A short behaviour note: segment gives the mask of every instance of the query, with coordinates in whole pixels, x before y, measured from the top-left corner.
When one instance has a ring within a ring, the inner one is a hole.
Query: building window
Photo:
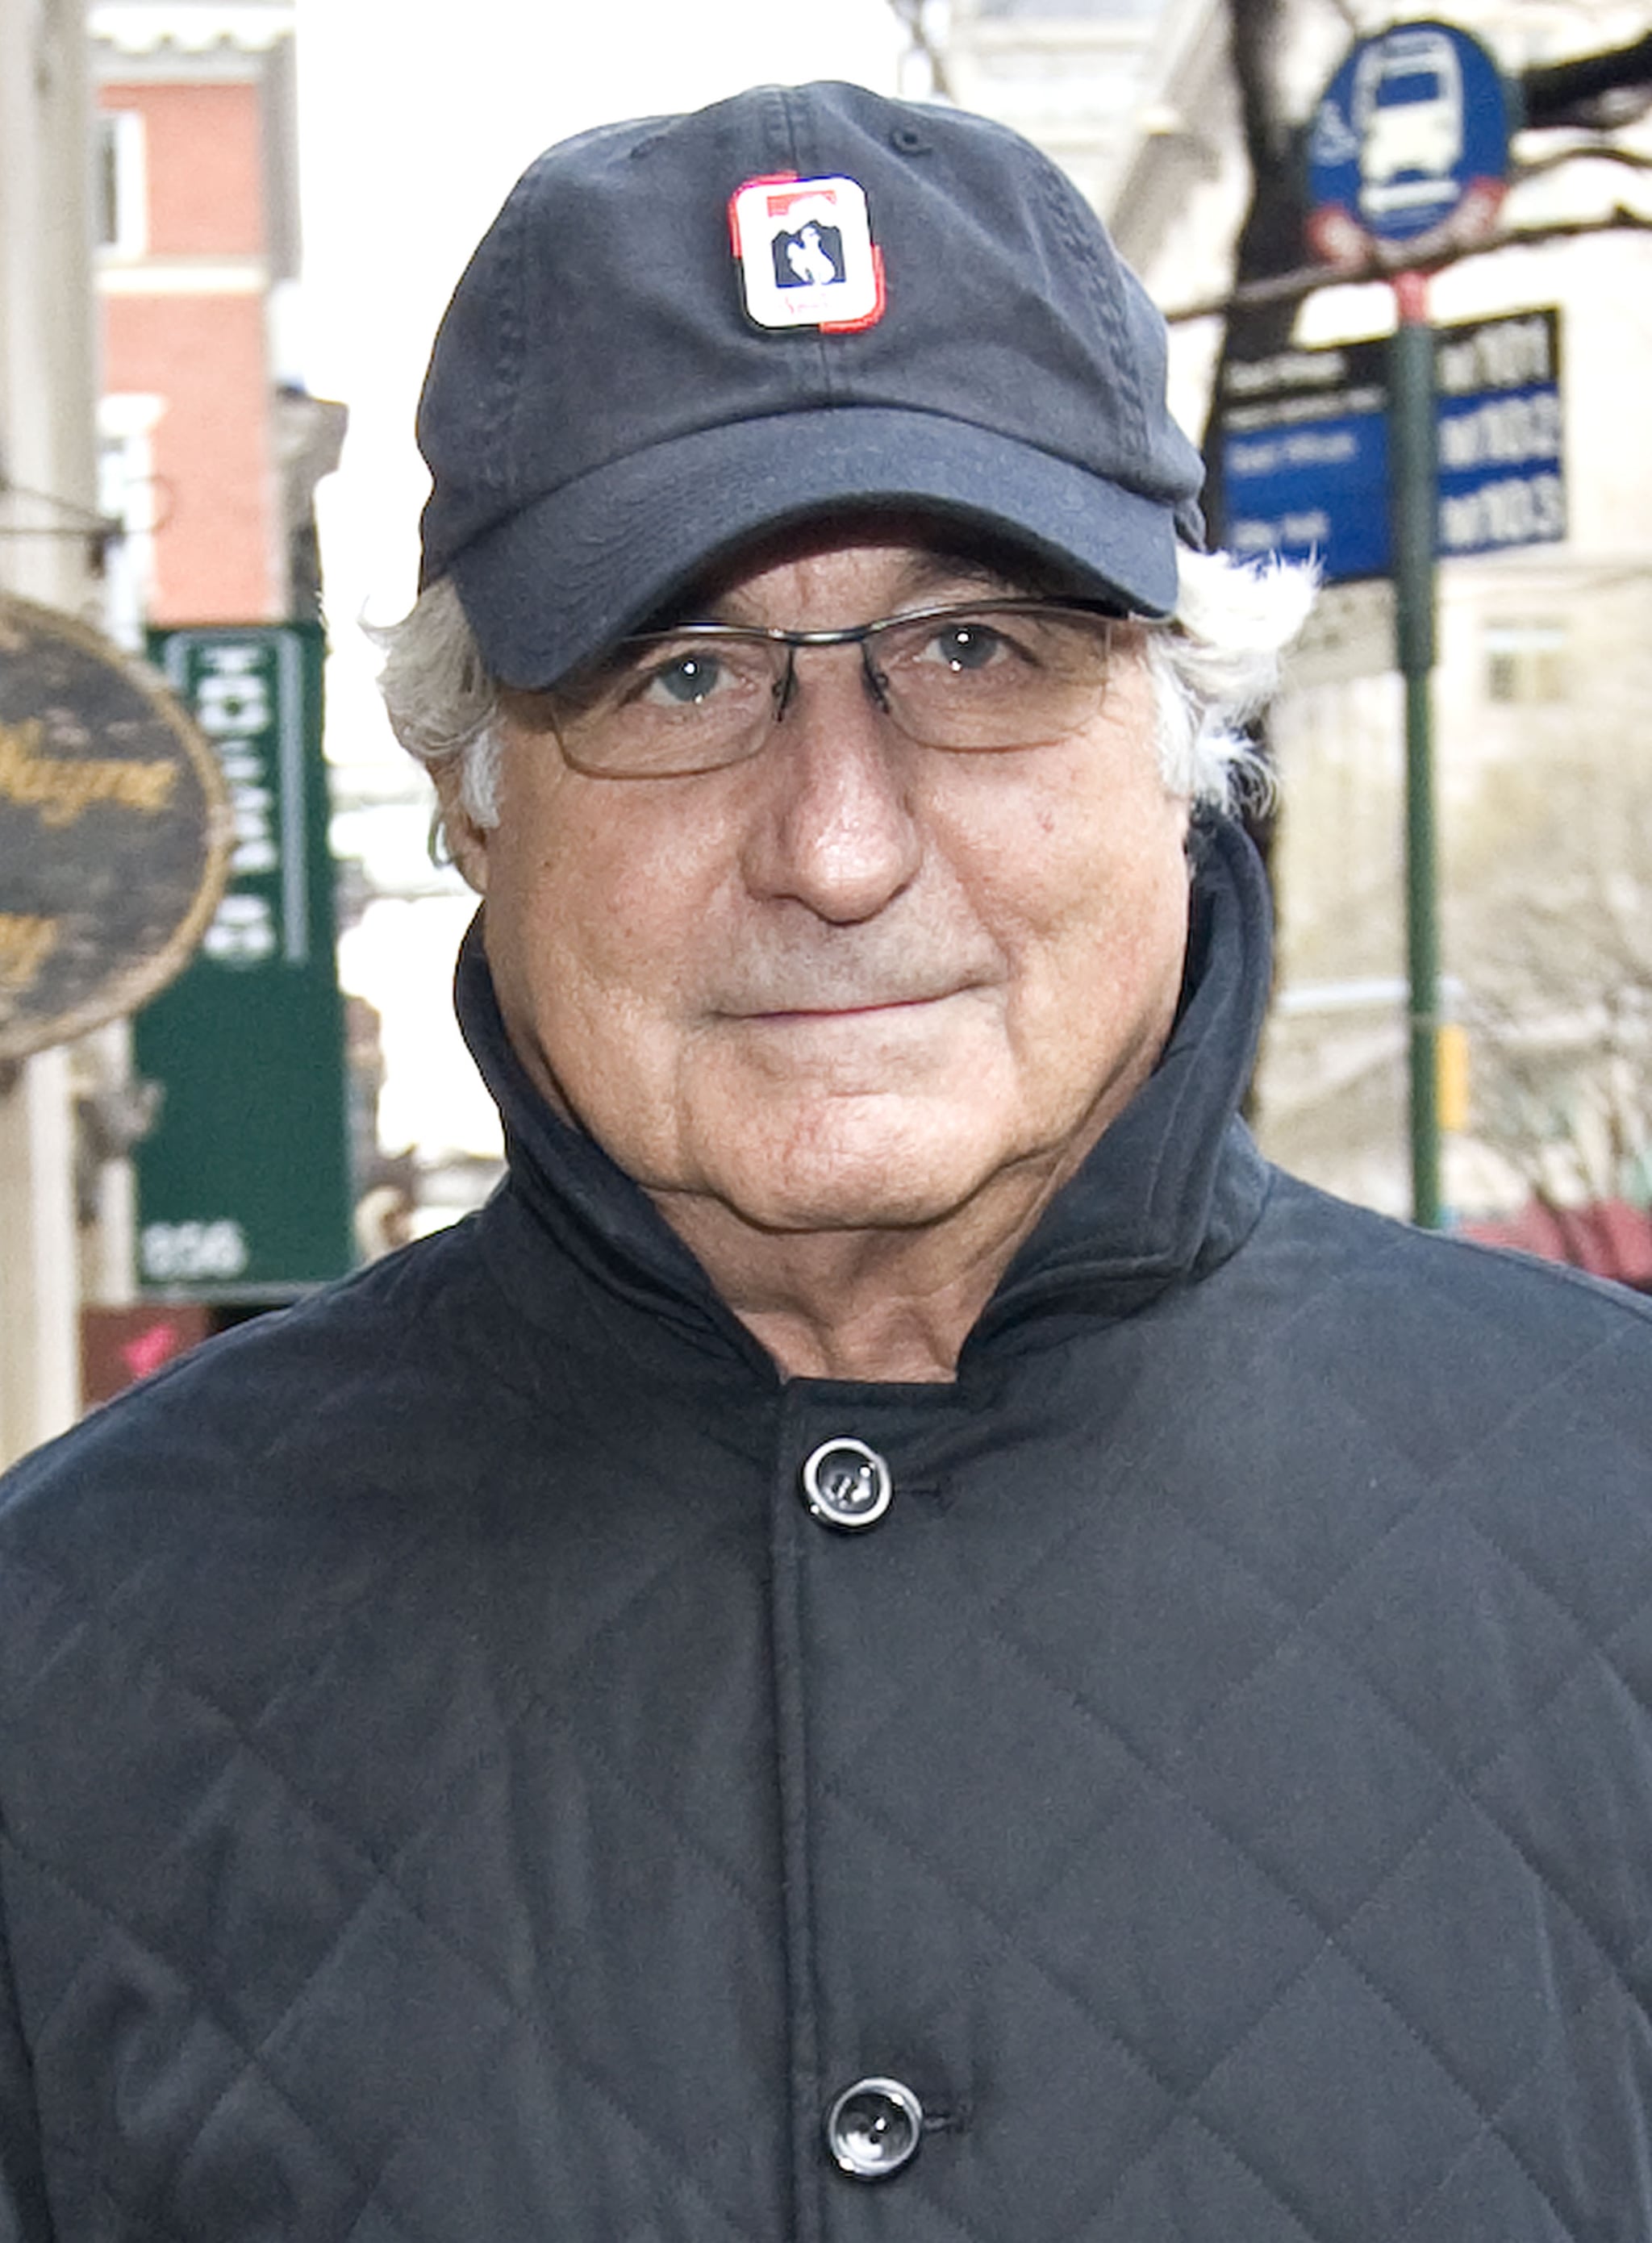
[[[147,224],[144,118],[136,111],[99,111],[97,119],[95,212],[98,247],[114,257],[136,257],[144,253],[147,241]]]
[[[98,505],[102,514],[122,525],[124,535],[111,544],[105,564],[105,625],[118,643],[137,650],[143,647],[145,625],[153,597],[155,516],[152,434],[165,408],[160,395],[130,393],[105,394],[98,406]]]
[[[1567,634],[1564,624],[1554,621],[1509,620],[1485,626],[1486,697],[1494,704],[1525,705],[1561,702],[1568,697]]]

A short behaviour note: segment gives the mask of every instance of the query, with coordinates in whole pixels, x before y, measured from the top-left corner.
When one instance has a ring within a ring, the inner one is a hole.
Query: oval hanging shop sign
[[[0,594],[0,1061],[11,1061],[81,1034],[139,1007],[182,970],[205,930],[225,886],[233,838],[232,812],[216,760],[177,701],[109,640],[64,614]]]

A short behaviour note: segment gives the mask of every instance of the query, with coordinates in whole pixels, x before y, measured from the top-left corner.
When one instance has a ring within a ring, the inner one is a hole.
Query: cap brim
[[[570,674],[740,544],[763,533],[838,509],[907,508],[931,510],[1014,539],[1056,568],[1071,589],[1116,598],[1130,611],[1154,617],[1170,614],[1177,597],[1175,502],[1138,494],[1019,441],[953,419],[894,408],[846,407],[751,419],[694,433],[595,470],[522,510],[456,554],[451,571],[484,659],[501,683],[527,689],[550,685]]]

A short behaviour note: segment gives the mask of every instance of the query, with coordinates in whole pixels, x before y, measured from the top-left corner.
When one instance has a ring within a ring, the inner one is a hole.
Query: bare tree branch
[[[947,102],[955,98],[945,54],[928,26],[927,0],[889,0],[890,7],[909,37],[912,53],[920,57],[927,68],[933,92]]]
[[[1293,306],[1318,290],[1331,286],[1391,279],[1402,261],[1406,269],[1432,270],[1513,246],[1525,246],[1608,231],[1652,231],[1652,215],[1617,206],[1605,217],[1586,220],[1551,222],[1541,226],[1504,230],[1472,250],[1449,250],[1427,259],[1410,258],[1392,263],[1371,259],[1361,265],[1332,267],[1320,263],[1237,284],[1225,295],[1200,300],[1167,311],[1164,315],[1172,325],[1211,317],[1231,317],[1235,310],[1258,306]]]
[[[1527,69],[1520,80],[1527,129],[1545,129],[1573,124],[1592,125],[1601,121],[1596,104],[1620,96],[1640,97],[1640,110],[1652,105],[1652,31],[1625,47]],[[1610,121],[1624,121],[1621,111]]]
[[[1523,179],[1550,172],[1576,160],[1611,161],[1629,169],[1652,171],[1652,155],[1624,145],[1601,138],[1549,152],[1521,162],[1512,168],[1514,179]]]

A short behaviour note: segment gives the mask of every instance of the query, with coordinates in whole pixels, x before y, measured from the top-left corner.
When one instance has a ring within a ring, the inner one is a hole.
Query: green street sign
[[[215,752],[231,800],[235,833],[227,886],[191,966],[134,1023],[136,1067],[164,1092],[158,1125],[137,1149],[138,1281],[144,1292],[175,1299],[281,1301],[343,1273],[353,1263],[343,1021],[335,966],[334,890],[321,730],[323,637],[319,625],[294,624],[174,630],[151,634],[151,655]]]

